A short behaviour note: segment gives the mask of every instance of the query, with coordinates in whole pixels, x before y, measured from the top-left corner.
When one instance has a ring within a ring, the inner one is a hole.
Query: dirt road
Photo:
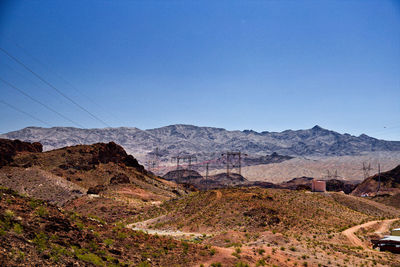
[[[164,215],[144,221],[130,224],[129,223],[126,227],[136,231],[143,231],[148,233],[149,234],[154,234],[166,236],[170,236],[178,238],[192,238],[204,236],[203,235],[202,233],[187,232],[183,232],[178,230],[163,230],[153,229],[149,228],[149,225],[154,222],[161,220],[166,216]]]
[[[343,231],[342,234],[346,236],[351,243],[355,246],[359,246],[367,250],[372,250],[366,246],[355,234],[359,229],[363,228],[367,228],[372,226],[376,224],[380,224],[380,226],[377,231],[374,232],[380,234],[381,234],[389,230],[389,227],[391,223],[400,219],[387,219],[389,220],[377,221],[372,221],[359,225],[357,225],[348,229]]]

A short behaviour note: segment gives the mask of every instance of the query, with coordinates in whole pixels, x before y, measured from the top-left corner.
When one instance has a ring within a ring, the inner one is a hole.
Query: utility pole
[[[154,163],[153,163],[155,168],[158,168],[159,162],[159,149],[157,146],[156,149],[154,156]]]
[[[226,156],[226,163],[227,175],[229,178],[230,172],[230,165],[232,165],[232,169],[236,166],[234,165],[233,164],[233,159],[235,159],[237,157],[236,163],[237,161],[238,172],[241,176],[241,165],[242,155],[245,156],[247,156],[247,154],[240,152],[229,151],[220,155],[222,156]]]
[[[362,168],[364,175],[364,180],[369,177],[369,171],[372,170],[370,162],[368,165],[364,162],[363,163],[363,168]]]
[[[378,162],[378,184],[377,195],[379,193],[381,184],[381,178],[380,169],[380,165]]]
[[[179,165],[180,160],[188,162],[188,168],[186,169],[191,170],[192,168],[192,160],[197,161],[197,160],[196,156],[189,155],[186,155],[182,156],[176,156],[171,158],[172,161],[176,161],[177,163],[176,171],[180,169],[180,163]]]
[[[177,157],[173,157],[172,156],[171,161],[175,161],[176,160],[177,165],[176,166],[176,170],[179,170],[180,168],[179,162],[181,158],[180,156],[175,156]]]
[[[208,179],[209,171],[209,162],[207,162],[206,165],[206,179]]]

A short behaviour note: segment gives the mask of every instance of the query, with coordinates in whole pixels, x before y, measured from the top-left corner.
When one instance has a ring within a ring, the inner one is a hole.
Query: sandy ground
[[[328,179],[328,171],[333,175],[336,170],[340,179],[351,180],[364,180],[363,163],[372,165],[368,175],[372,175],[378,172],[378,162],[381,166],[381,171],[388,171],[400,164],[400,152],[375,152],[359,156],[318,157],[296,158],[280,163],[242,167],[242,175],[250,181],[264,181],[277,183],[289,180],[293,178],[305,176],[320,179]],[[210,175],[225,172],[225,168],[220,170],[214,170],[210,171]]]

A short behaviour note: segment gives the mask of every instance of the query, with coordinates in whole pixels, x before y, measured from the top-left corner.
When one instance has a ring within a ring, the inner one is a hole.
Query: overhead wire
[[[35,98],[16,86],[7,81],[0,77],[0,81],[1,81],[10,87],[14,89],[27,97],[33,101],[41,105],[47,109],[58,115],[64,119],[77,126],[81,128],[85,128],[84,126],[78,123],[64,115],[47,105],[40,101]]]
[[[4,101],[5,100],[0,99],[0,103],[2,103],[4,105],[8,106],[8,107],[17,111],[33,119],[46,125],[50,127],[52,127],[52,125],[31,114],[11,104]]]
[[[34,56],[30,53],[26,49],[16,42],[11,40],[9,41],[12,42],[12,43],[27,55],[39,64],[55,75],[71,88],[85,98],[95,105],[100,108],[104,111],[106,111],[106,108],[102,105],[93,100],[93,99],[85,94],[75,86],[69,81],[51,68],[36,57]],[[107,114],[111,115],[116,118],[114,114],[107,110]]]
[[[23,67],[44,83],[55,91],[66,99],[68,100],[76,106],[91,116],[91,117],[100,122],[108,127],[112,127],[111,126],[93,114],[85,108],[68,96],[66,95],[60,90],[41,76],[34,71],[17,58],[12,55],[6,50],[4,48],[0,47],[0,51],[1,51],[5,54]]]

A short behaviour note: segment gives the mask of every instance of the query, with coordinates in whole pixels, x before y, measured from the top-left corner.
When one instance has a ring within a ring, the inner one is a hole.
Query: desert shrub
[[[122,232],[118,232],[117,234],[117,238],[121,240],[127,238],[128,235],[126,233]]]
[[[266,263],[264,259],[261,259],[257,261],[256,265],[257,267],[260,266],[265,266],[266,264]]]
[[[48,237],[45,233],[38,233],[40,234],[36,234],[35,239],[34,237],[33,242],[37,247],[40,252],[41,252],[47,249],[47,245]]]
[[[135,267],[151,267],[150,263],[146,262],[142,262],[140,263]]]
[[[47,209],[43,206],[39,206],[36,211],[36,214],[41,217],[47,217],[48,213]]]
[[[95,254],[91,253],[87,253],[83,254],[78,254],[76,255],[78,259],[82,260],[86,262],[91,263],[97,266],[105,266],[105,265],[103,261],[100,257]]]
[[[13,229],[16,234],[21,234],[23,231],[23,229],[21,225],[17,223],[15,224],[14,225]]]
[[[114,242],[115,241],[109,238],[106,239],[102,242],[107,246],[109,246],[113,244]]]
[[[215,248],[211,248],[210,250],[210,254],[211,256],[215,255],[216,251]]]
[[[43,201],[41,200],[35,199],[31,199],[29,202],[29,206],[33,209],[34,209],[43,204]]]

